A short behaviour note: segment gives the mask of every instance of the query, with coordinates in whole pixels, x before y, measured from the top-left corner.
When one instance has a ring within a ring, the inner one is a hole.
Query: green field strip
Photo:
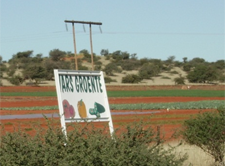
[[[138,120],[139,121],[143,121],[146,123],[144,124],[155,125],[164,125],[168,124],[172,125],[181,124],[181,125],[183,124],[185,120],[196,117],[198,115],[196,114],[168,114],[164,115],[152,114],[146,114],[146,115],[128,116],[112,116],[113,123],[116,125],[127,125],[127,123],[133,123],[133,122]],[[122,122],[123,121],[125,122]]]
[[[225,92],[222,90],[148,90],[146,91],[108,91],[108,97],[174,97],[178,96],[187,97],[225,97]]]
[[[115,115],[111,116],[113,117],[113,120],[118,120],[133,119],[137,119],[137,118],[142,120],[146,119],[145,120],[147,119],[151,121],[151,120],[166,119],[164,120],[169,119],[182,118],[187,119],[191,117],[195,117],[194,116],[193,114],[185,114],[187,113],[181,114],[165,114],[161,115],[163,114],[151,113],[153,114],[147,114],[143,115],[143,114],[135,116],[131,116]],[[200,111],[199,113],[201,113]]]
[[[38,110],[58,110],[58,106],[36,106],[34,107],[1,107],[0,110],[8,110],[15,111],[19,110],[17,111],[24,110],[22,111],[27,110],[35,110],[33,111]]]
[[[31,96],[36,97],[55,97],[57,96],[56,92],[1,92],[1,95],[0,96],[29,96],[33,97]]]
[[[153,121],[146,119],[142,119],[143,122],[144,120],[146,126],[147,125],[165,125],[167,124],[172,125],[176,125],[178,124],[182,125],[186,119],[169,120],[159,120]],[[137,118],[133,119],[127,119],[131,121],[130,122],[125,121],[123,122],[119,121],[115,121],[113,120],[114,125],[127,126],[129,122],[130,123],[131,123],[131,124],[136,121],[138,121],[136,120],[140,121],[142,120],[140,119]]]
[[[170,109],[194,109],[216,109],[220,107],[224,107],[225,105],[225,100],[206,100],[204,101],[185,102],[179,102],[161,103],[147,103],[129,104],[110,104],[110,109],[113,110],[151,110]],[[58,110],[58,106],[38,106],[34,107],[1,107],[0,110],[43,110]]]
[[[110,109],[113,110],[150,110],[169,109],[216,109],[220,107],[225,106],[225,101],[223,100],[207,100],[203,101],[187,102],[179,102],[161,103],[148,103],[130,104],[110,104]]]
[[[222,90],[148,90],[146,91],[107,91],[108,97],[174,97],[178,96],[187,97],[225,97],[225,92]],[[54,96],[56,97],[57,95],[55,91],[50,91],[48,92],[1,92],[1,96],[37,96],[35,97],[41,96],[50,97]]]

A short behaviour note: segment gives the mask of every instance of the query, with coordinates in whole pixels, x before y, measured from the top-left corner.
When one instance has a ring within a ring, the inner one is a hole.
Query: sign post
[[[77,122],[108,122],[109,128],[111,135],[114,131],[110,110],[108,100],[104,79],[102,71],[87,71],[65,70],[61,70],[55,69],[54,72],[56,87],[58,102],[60,118],[62,129],[65,135],[67,135],[66,128],[66,123]]]

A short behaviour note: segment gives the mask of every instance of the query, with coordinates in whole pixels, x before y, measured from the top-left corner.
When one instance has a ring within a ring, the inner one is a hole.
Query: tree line
[[[138,59],[137,54],[131,54],[126,51],[117,50],[111,53],[106,49],[102,49],[98,57],[95,53],[93,56],[95,66],[94,70],[101,70],[105,72],[105,82],[108,83],[115,81],[110,77],[120,72],[125,71],[137,70],[139,74],[128,74],[122,78],[122,83],[138,83],[145,79],[151,79],[154,77],[158,76],[163,72],[170,72],[174,67],[178,67],[187,73],[187,77],[180,76],[174,79],[175,84],[185,84],[185,79],[192,83],[204,83],[225,82],[224,78],[225,64],[225,60],[218,60],[215,62],[208,62],[201,58],[197,57],[190,60],[186,57],[184,57],[182,62],[174,60],[177,58],[174,56],[170,56],[164,61],[160,59],[152,58],[144,58]],[[8,79],[12,84],[19,85],[26,80],[34,81],[37,85],[42,80],[53,80],[54,78],[53,69],[75,69],[75,65],[74,54],[70,52],[63,51],[58,49],[54,49],[49,52],[49,57],[44,57],[40,54],[33,55],[33,51],[31,50],[16,53],[12,57],[8,62],[8,66],[2,61],[2,57],[0,55],[0,70],[2,71],[0,77]],[[78,57],[78,70],[91,70],[91,65],[90,68],[84,65],[83,66],[83,62],[87,62],[91,63],[91,55],[88,50],[84,49],[79,52]],[[111,62],[104,66],[100,60],[102,56]],[[20,70],[23,74],[16,74],[16,70]],[[7,75],[7,77],[2,75],[4,71]]]

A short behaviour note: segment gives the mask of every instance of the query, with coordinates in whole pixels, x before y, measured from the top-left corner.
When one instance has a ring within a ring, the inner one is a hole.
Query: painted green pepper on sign
[[[96,102],[94,104],[94,108],[91,108],[89,109],[89,113],[92,115],[96,115],[97,118],[100,118],[100,114],[104,112],[105,112],[105,110],[104,106]]]

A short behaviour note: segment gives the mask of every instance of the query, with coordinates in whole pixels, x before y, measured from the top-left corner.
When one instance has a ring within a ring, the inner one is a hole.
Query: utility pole
[[[73,36],[74,50],[75,60],[75,64],[76,70],[78,70],[77,57],[76,45],[75,36],[75,28],[74,23],[72,23],[73,31]]]
[[[102,23],[100,22],[93,22],[79,21],[69,20],[65,20],[65,23],[72,23],[73,27],[73,36],[74,46],[75,62],[76,66],[76,70],[78,70],[77,60],[76,51],[75,35],[75,31],[74,24],[76,23],[85,24],[89,24],[90,41],[91,51],[91,55],[92,67],[92,71],[94,70],[94,66],[93,53],[92,38],[92,34],[91,25],[102,25]]]

